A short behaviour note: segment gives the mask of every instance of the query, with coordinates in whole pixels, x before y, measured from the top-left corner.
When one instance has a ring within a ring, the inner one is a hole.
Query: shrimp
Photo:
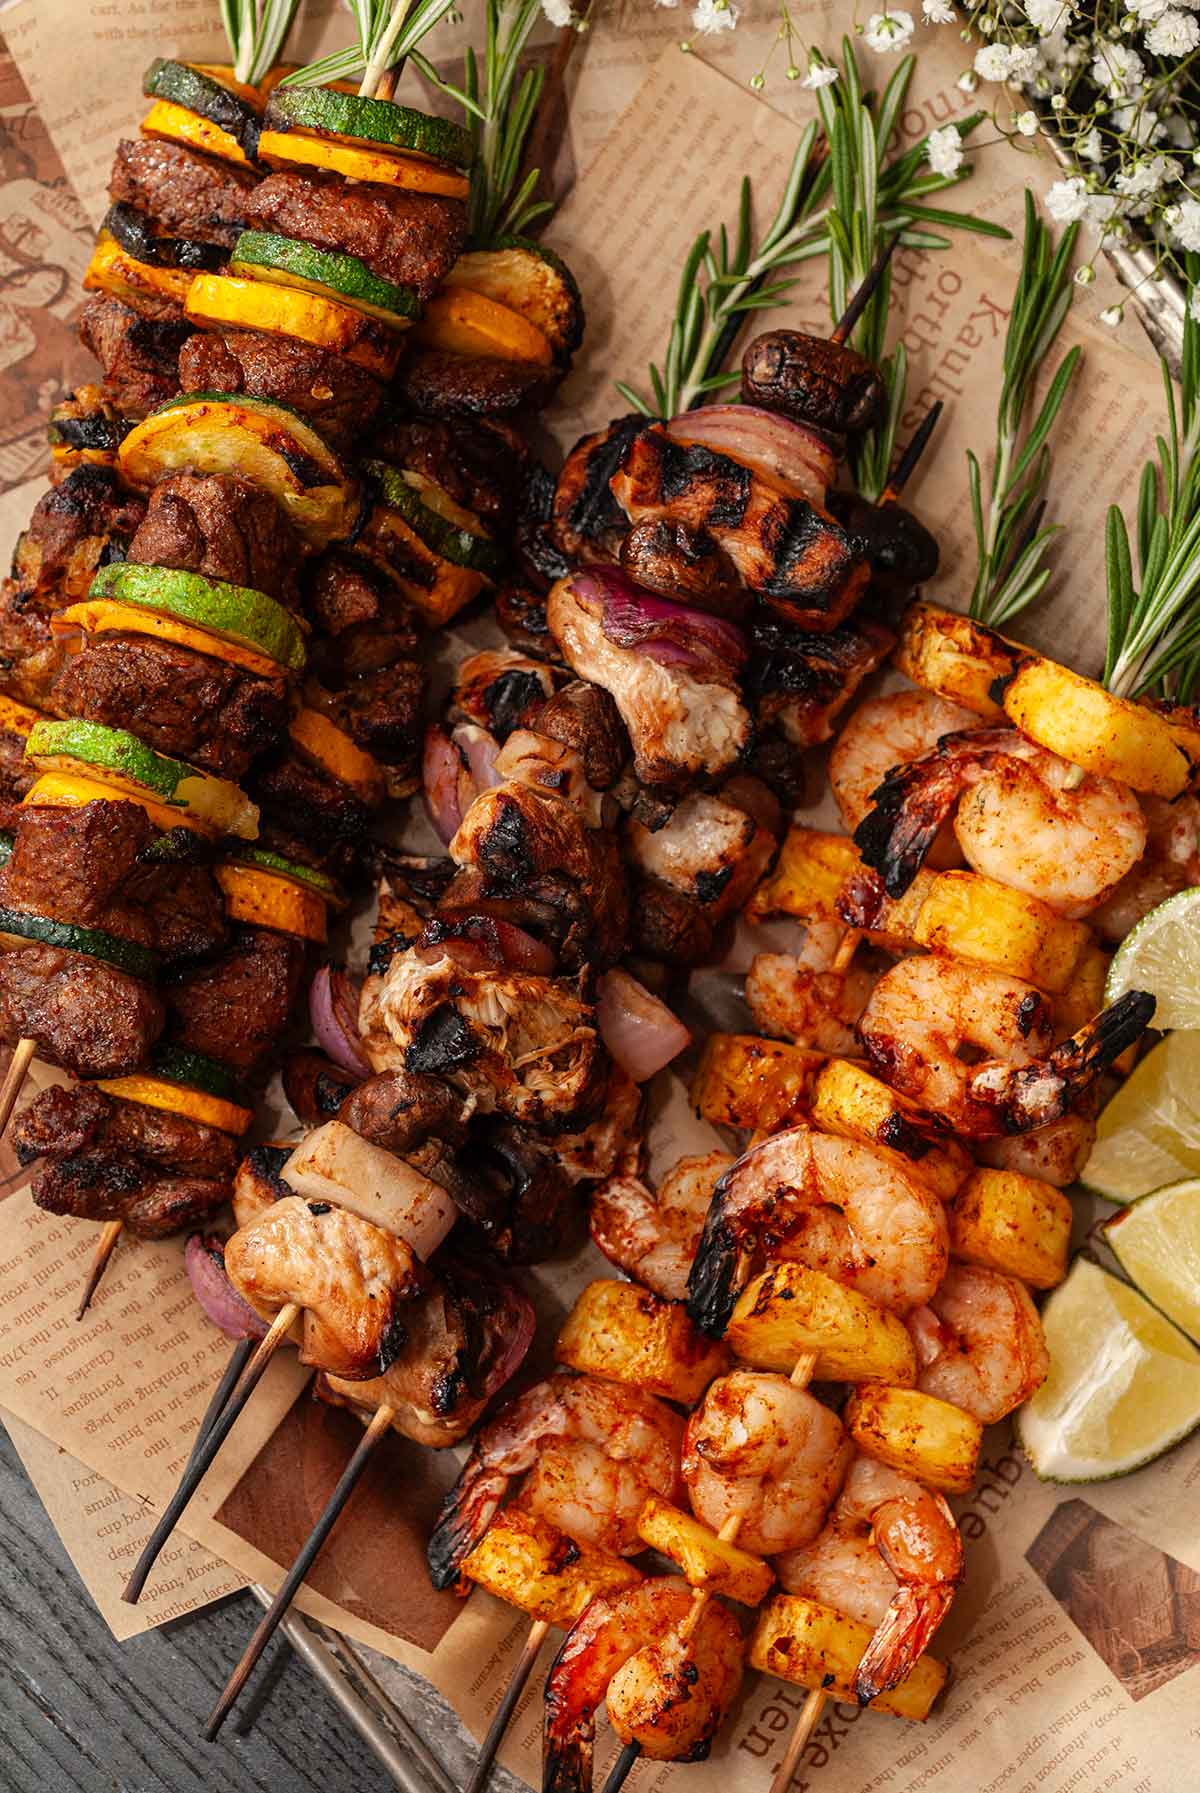
[[[1138,796],[1147,826],[1147,843],[1141,858],[1091,915],[1091,921],[1103,939],[1116,945],[1155,906],[1180,890],[1200,884],[1200,798],[1186,794],[1172,801],[1148,795]]]
[[[784,1589],[823,1601],[874,1631],[857,1671],[853,1689],[862,1704],[899,1684],[910,1671],[947,1613],[963,1574],[963,1542],[945,1498],[884,1465],[861,1456],[855,1460],[829,1523],[811,1546],[780,1556],[775,1565]]]
[[[635,1525],[645,1499],[653,1492],[671,1501],[678,1490],[683,1421],[670,1407],[650,1394],[588,1376],[558,1372],[506,1405],[476,1436],[472,1452],[444,1502],[427,1550],[431,1576],[437,1588],[453,1585],[465,1557],[484,1536],[515,1477],[530,1471],[519,1500],[575,1541],[622,1554],[634,1554],[643,1547]]]
[[[653,1192],[635,1175],[617,1176],[598,1186],[591,1195],[590,1212],[591,1237],[599,1249],[634,1280],[670,1301],[686,1299],[687,1280],[716,1183],[735,1160],[726,1153],[714,1152],[681,1158]]]
[[[1094,1095],[1093,1091],[1079,1104],[1056,1120],[1022,1134],[1006,1135],[976,1142],[976,1155],[980,1163],[993,1168],[1009,1170],[1065,1188],[1078,1179],[1090,1155],[1097,1131]]]
[[[607,1694],[608,1717],[621,1744],[639,1743],[642,1754],[656,1760],[700,1760],[708,1755],[711,1741],[741,1688],[744,1648],[741,1632],[729,1609],[718,1600],[709,1601],[690,1635],[681,1640],[680,1629],[693,1610],[693,1592],[681,1577],[657,1577],[613,1595],[596,1595],[567,1635],[550,1670],[545,1687],[543,1793],[587,1793],[591,1789],[596,1710]]]
[[[937,1196],[890,1153],[798,1125],[762,1141],[739,1158],[717,1185],[689,1280],[688,1313],[696,1325],[716,1338],[724,1333],[739,1293],[748,1281],[755,1255],[793,1260],[819,1270],[891,1310],[903,1313],[926,1302],[941,1280],[948,1261],[947,1221]]]
[[[876,790],[893,769],[923,757],[946,734],[970,729],[979,722],[972,712],[930,692],[908,689],[867,700],[851,715],[833,749],[829,763],[830,785],[847,830],[853,833],[870,810]],[[931,847],[927,862],[937,870],[960,865],[963,859],[950,828],[945,828]]]
[[[738,1543],[755,1554],[771,1555],[805,1544],[817,1535],[844,1476],[853,1451],[839,1417],[807,1391],[774,1373],[738,1369],[712,1383],[687,1423],[682,1470],[695,1514],[716,1533],[733,1518],[739,1519]]]
[[[1029,1398],[1043,1382],[1049,1369],[1049,1356],[1039,1315],[1024,1284],[998,1271],[956,1262],[929,1303],[908,1316],[907,1325],[919,1359],[918,1388],[964,1409],[986,1425],[997,1422]]]
[[[844,966],[837,961],[848,931],[840,922],[821,920],[809,922],[800,951],[794,955],[766,953],[756,955],[745,981],[745,996],[760,1032],[837,1056],[854,1054],[857,1044],[855,1026],[878,976],[878,963],[869,963],[862,954]]]
[[[933,954],[909,958],[893,966],[877,983],[859,1022],[859,1036],[873,1068],[885,1082],[943,1121],[953,1131],[974,1139],[1037,1129],[1061,1118],[1116,1058],[1142,1035],[1154,1011],[1155,998],[1147,993],[1132,990],[1068,1038],[1055,1045],[1051,1003],[1033,986],[1017,978]]]
[[[1008,727],[971,728],[944,736],[931,751],[891,771],[873,794],[873,806],[856,827],[854,838],[865,863],[882,875],[889,896],[899,897],[908,889],[943,824],[954,814],[954,832],[967,863],[977,871],[1039,899],[1064,917],[1079,918],[1097,907],[1137,862],[1146,844],[1146,821],[1134,792],[1108,778],[1085,774]]]

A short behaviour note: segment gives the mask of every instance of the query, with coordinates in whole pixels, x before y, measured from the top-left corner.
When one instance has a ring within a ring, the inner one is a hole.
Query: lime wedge
[[[1125,1203],[1169,1184],[1200,1175],[1200,1035],[1182,1032],[1169,1035],[1146,1055],[1105,1107],[1099,1118],[1097,1136],[1080,1180],[1094,1193],[1110,1201]]]
[[[1158,1000],[1152,1024],[1159,1029],[1200,1029],[1200,887],[1179,892],[1153,909],[1135,926],[1114,955],[1105,985],[1106,1006],[1131,989],[1151,991]]]
[[[1189,1179],[1152,1192],[1133,1202],[1103,1227],[1104,1237],[1128,1276],[1155,1306],[1194,1340],[1200,1341],[1200,1180]]]
[[[1079,1258],[1041,1312],[1051,1361],[1047,1380],[1016,1417],[1017,1436],[1039,1479],[1066,1483],[1101,1481],[1128,1473],[1164,1453],[1200,1424],[1200,1350],[1139,1294],[1086,1259]]]

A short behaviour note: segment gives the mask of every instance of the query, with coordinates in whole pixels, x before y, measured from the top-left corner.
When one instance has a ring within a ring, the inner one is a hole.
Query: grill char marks
[[[178,362],[180,349],[192,333],[192,325],[167,311],[154,316],[147,300],[141,312],[106,294],[95,294],[84,303],[78,326],[80,340],[100,364],[104,375],[101,386],[104,397],[124,415],[138,419],[178,392]]]

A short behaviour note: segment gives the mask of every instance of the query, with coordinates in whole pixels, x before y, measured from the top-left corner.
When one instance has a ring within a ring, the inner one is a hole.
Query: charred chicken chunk
[[[482,651],[468,657],[459,666],[453,696],[453,706],[455,714],[488,730],[500,741],[514,728],[529,726],[541,707],[555,692],[555,680],[552,671],[544,662],[530,659],[510,649]]]
[[[682,800],[665,826],[652,833],[634,819],[628,824],[626,841],[629,858],[642,874],[670,886],[698,904],[711,908],[716,919],[740,908],[767,868],[776,846],[775,837],[740,806],[715,794],[691,792]]]
[[[755,719],[761,728],[776,728],[786,741],[801,749],[831,739],[835,721],[865,678],[885,661],[895,639],[890,629],[858,616],[825,633],[802,630],[765,611],[750,622],[751,651],[743,686],[755,705]]]
[[[548,532],[553,542],[570,563],[617,560],[630,525],[627,518],[609,486],[631,443],[645,426],[644,417],[635,413],[616,419],[603,430],[582,437],[570,451],[555,486]]]

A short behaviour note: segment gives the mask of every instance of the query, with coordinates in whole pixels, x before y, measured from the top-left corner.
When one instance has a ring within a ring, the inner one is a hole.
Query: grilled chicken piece
[[[626,847],[630,860],[645,876],[667,884],[721,918],[740,908],[767,869],[776,846],[776,837],[743,808],[719,795],[693,791],[682,800],[665,826],[652,833],[632,818],[627,826]]]
[[[635,650],[619,647],[604,635],[602,599],[581,597],[569,578],[553,586],[546,605],[550,627],[568,662],[578,676],[610,692],[633,744],[635,776],[645,785],[679,788],[702,774],[713,775],[729,769],[745,749],[751,736],[750,716],[743,705],[731,670],[720,680],[703,681],[679,667],[668,667]]]
[[[234,1176],[231,1194],[231,1202],[237,1228],[245,1228],[276,1202],[296,1194],[280,1175],[294,1148],[290,1145],[260,1145],[253,1148],[240,1162]]]
[[[610,488],[610,481],[620,467],[628,447],[646,425],[641,414],[630,414],[612,421],[605,429],[582,437],[569,452],[554,490],[549,527],[549,538],[572,565],[591,560],[616,561],[630,523]]]
[[[765,611],[752,620],[749,631],[752,647],[743,682],[747,696],[754,700],[755,718],[760,730],[776,729],[792,746],[805,748],[831,739],[835,722],[864,679],[884,662],[896,639],[891,631],[879,624],[858,616],[825,633],[802,630]]]
[[[634,1163],[640,1149],[643,1091],[623,1069],[613,1063],[610,1067],[600,1111],[595,1119],[577,1133],[556,1135],[553,1144],[555,1162],[571,1184],[594,1181],[612,1175],[626,1155]]]
[[[225,1270],[236,1291],[264,1318],[270,1320],[290,1301],[303,1307],[301,1361],[354,1381],[380,1375],[396,1360],[407,1340],[412,1306],[430,1286],[428,1273],[401,1239],[337,1205],[306,1201],[293,1193],[275,1202],[229,1240],[225,1248]]]
[[[742,360],[742,401],[781,413],[836,435],[866,430],[879,420],[885,401],[885,390],[877,368],[851,347],[794,330],[779,330],[761,334],[748,345]]]
[[[677,443],[660,425],[642,429],[629,446],[611,482],[612,493],[632,525],[666,523],[685,527],[695,540],[711,539],[742,585],[798,625],[816,629],[831,629],[849,612],[864,590],[870,571],[855,551],[849,535],[830,517],[804,499],[785,496],[745,466],[702,445]],[[717,607],[698,591],[693,600]]]
[[[514,545],[521,570],[533,589],[523,595],[535,611],[539,600],[535,594],[543,592],[548,585],[571,570],[571,561],[562,551],[553,533],[553,511],[556,488],[555,478],[543,464],[536,462],[529,468],[521,493],[517,510]],[[505,616],[512,604],[502,602],[502,594],[497,594],[497,618],[516,646],[541,654],[546,644],[544,617],[539,623],[535,618],[528,628],[520,628],[515,615]]]
[[[555,692],[554,672],[543,662],[531,659],[510,649],[480,651],[462,661],[458,669],[452,701],[454,717],[478,724],[502,741],[513,728],[529,726],[540,708]]]
[[[497,589],[494,600],[495,617],[515,651],[541,659],[558,660],[558,648],[549,632],[544,595],[516,581],[509,581]],[[552,563],[555,568],[554,577],[564,576],[569,570],[568,562],[557,554]]]

